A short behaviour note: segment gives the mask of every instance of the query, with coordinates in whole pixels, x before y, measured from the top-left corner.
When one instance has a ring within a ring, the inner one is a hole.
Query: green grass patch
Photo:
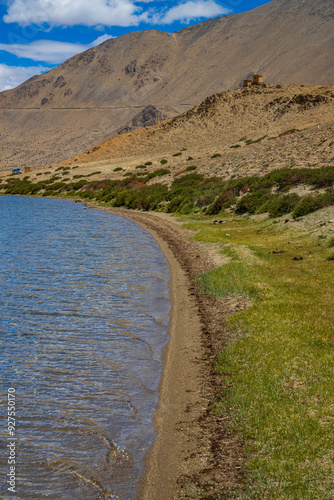
[[[238,258],[199,277],[199,286],[204,292],[219,297],[248,296],[253,304],[248,309],[229,318],[228,323],[235,336],[221,354],[215,368],[222,378],[222,393],[214,406],[214,411],[223,416],[228,412],[244,442],[247,456],[246,470],[249,480],[245,485],[244,499],[329,499],[334,491],[333,460],[334,410],[334,310],[332,306],[334,293],[334,269],[327,260],[328,244],[303,234],[290,233],[288,229],[279,229],[271,220],[255,222],[250,219],[230,216],[227,224],[212,226],[209,221],[191,221],[185,227],[198,231],[195,236],[196,241],[219,243],[233,242],[232,251],[237,253]],[[292,259],[297,256],[304,259],[297,262]]]

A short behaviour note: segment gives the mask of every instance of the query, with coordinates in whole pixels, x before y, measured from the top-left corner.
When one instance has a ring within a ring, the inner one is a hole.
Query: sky
[[[34,75],[46,72],[76,54],[97,45],[110,38],[120,36],[129,32],[155,29],[167,32],[173,32],[210,18],[244,12],[269,2],[268,0],[117,0],[7,0],[0,3],[0,91],[13,88]]]

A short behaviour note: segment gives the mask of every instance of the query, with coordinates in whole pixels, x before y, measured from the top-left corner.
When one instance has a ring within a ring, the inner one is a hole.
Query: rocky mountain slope
[[[74,57],[44,75],[34,77],[15,89],[0,94],[0,146],[3,152],[1,170],[16,166],[36,167],[53,163],[96,145],[103,140],[145,124],[145,120],[138,118],[148,105],[156,108],[148,125],[164,116],[170,117],[191,108],[207,96],[223,90],[239,88],[244,78],[254,73],[263,73],[267,83],[322,85],[334,82],[334,5],[332,0],[275,0],[246,13],[227,16],[207,21],[172,34],[154,31],[132,33],[106,42]]]
[[[237,157],[249,155],[249,146],[262,143],[268,148],[273,147],[277,141],[301,131],[306,131],[313,128],[318,130],[329,127],[328,133],[334,139],[332,124],[334,120],[334,85],[313,87],[307,86],[272,86],[262,88],[256,87],[216,94],[208,98],[198,106],[176,117],[165,120],[151,127],[138,130],[128,134],[124,134],[107,141],[63,163],[70,164],[90,165],[94,169],[103,170],[105,174],[112,171],[115,166],[121,166],[125,168],[132,168],[141,163],[153,160],[157,166],[161,159],[168,158],[169,164],[181,168],[194,163],[199,166],[205,157],[207,162],[211,156]],[[282,164],[275,162],[274,168],[285,166],[284,159]],[[257,159],[253,157],[252,161],[257,164]]]

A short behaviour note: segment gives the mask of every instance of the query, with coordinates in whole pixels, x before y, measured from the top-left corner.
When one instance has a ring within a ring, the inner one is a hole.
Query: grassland
[[[248,309],[229,318],[228,323],[235,337],[221,352],[215,369],[221,376],[223,388],[211,410],[220,415],[226,414],[226,408],[245,444],[246,456],[245,471],[248,478],[242,498],[253,499],[263,498],[278,499],[326,499],[334,497],[333,451],[334,421],[334,314],[333,302],[334,292],[334,238],[326,235],[312,236],[306,232],[292,232],[289,228],[275,224],[268,218],[225,216],[223,225],[214,225],[208,220],[189,220],[184,227],[196,231],[194,239],[200,242],[222,244],[222,251],[231,258],[228,263],[199,276],[198,285],[204,293],[220,298],[243,295],[248,296],[253,303]]]

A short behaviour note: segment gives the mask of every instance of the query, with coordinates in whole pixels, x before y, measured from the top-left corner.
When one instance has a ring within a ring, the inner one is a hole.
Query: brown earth
[[[99,46],[77,55],[46,74],[34,77],[15,89],[0,93],[0,147],[2,151],[1,170],[19,166],[41,167],[52,164],[92,147],[126,129],[151,125],[144,115],[138,119],[147,106],[156,107],[155,120],[160,120],[162,115],[171,117],[191,108],[209,95],[225,90],[238,88],[244,78],[258,72],[264,74],[267,83],[319,85],[327,85],[334,82],[334,5],[332,0],[275,0],[246,13],[212,19],[172,34],[155,31],[131,33],[105,42]],[[231,109],[231,116],[240,110]]]
[[[163,166],[169,168],[170,174],[159,178],[159,182],[170,184],[176,176],[186,172],[188,166],[197,166],[196,171],[209,176],[215,175],[223,178],[240,177],[250,175],[262,175],[274,169],[288,167],[319,167],[333,164],[334,154],[334,85],[318,87],[296,86],[273,86],[221,93],[207,99],[200,105],[177,117],[165,120],[151,127],[120,136],[104,143],[87,152],[60,164],[64,166],[75,165],[80,167],[72,173],[86,175],[95,171],[101,172],[91,178],[118,178],[129,172],[139,173],[138,165],[153,162],[145,168],[149,172]],[[168,161],[166,165],[161,165],[162,158]],[[121,172],[115,172],[114,168],[123,168]]]

